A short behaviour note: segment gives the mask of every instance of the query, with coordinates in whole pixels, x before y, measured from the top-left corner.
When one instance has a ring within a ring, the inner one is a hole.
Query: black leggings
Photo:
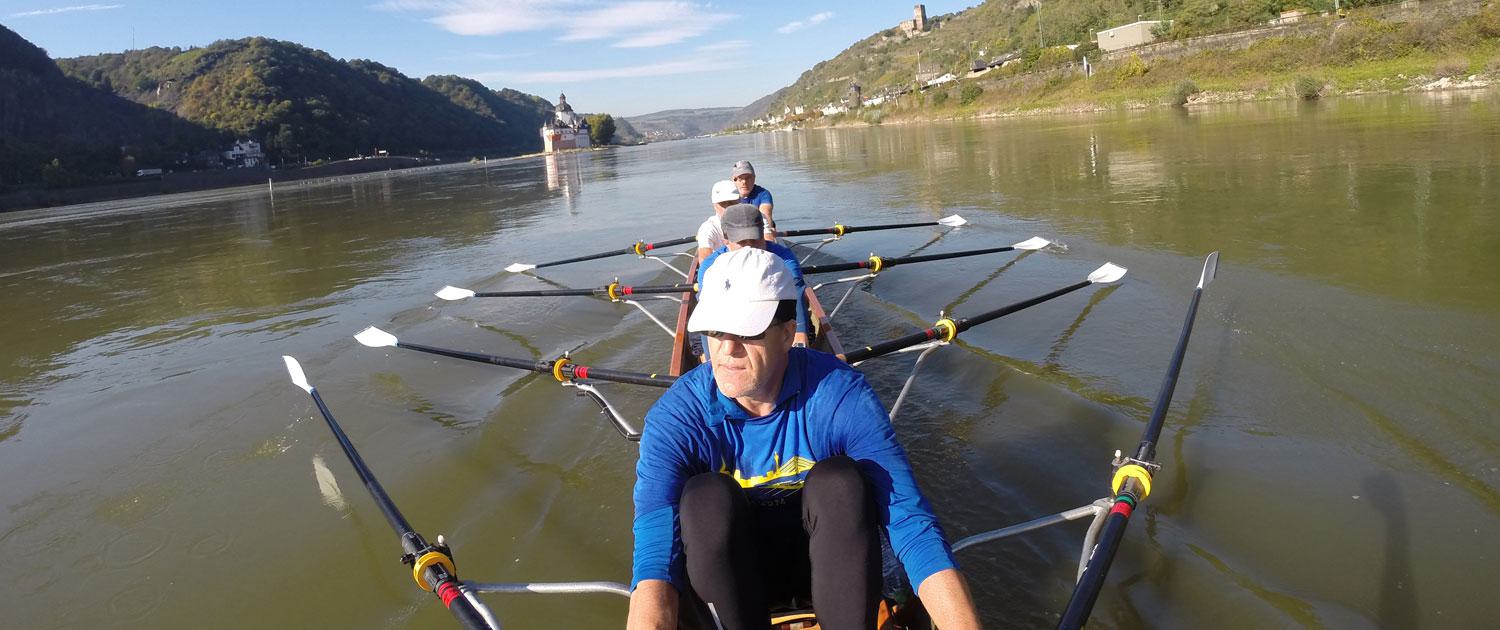
[[[808,472],[803,490],[765,506],[751,504],[733,479],[720,473],[701,473],[686,481],[679,511],[684,554],[692,598],[711,605],[724,630],[767,628],[771,607],[810,598],[822,628],[833,630],[874,628],[880,588],[881,566],[875,510],[868,485],[852,458],[840,456],[820,461]]]

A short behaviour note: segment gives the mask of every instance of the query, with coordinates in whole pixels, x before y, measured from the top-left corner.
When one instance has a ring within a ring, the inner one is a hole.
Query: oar
[[[917,344],[940,338],[949,342],[959,334],[975,326],[1039,304],[1094,284],[1105,284],[1117,281],[1125,275],[1127,270],[1112,263],[1107,263],[1091,273],[1084,281],[1026,300],[969,317],[956,319],[946,318],[940,320],[931,328],[895,339],[845,353],[841,358],[851,364],[892,353]]]
[[[465,360],[526,370],[552,375],[561,382],[573,379],[590,379],[651,386],[665,388],[675,383],[676,377],[591,367],[575,363],[566,358],[554,360],[535,360],[491,355],[436,347],[399,341],[397,337],[372,326],[355,335],[355,340],[368,347],[394,347]]]
[[[613,283],[603,287],[572,289],[555,289],[477,292],[469,289],[447,286],[435,293],[438,298],[451,301],[470,298],[592,296],[616,298],[632,295],[675,293],[696,291],[696,284],[650,285],[630,286]],[[855,269],[870,269],[874,274],[893,266],[1020,250],[1027,251],[1038,250],[1049,246],[1051,242],[1038,236],[1024,241],[1003,247],[894,258],[884,258],[874,255],[863,261],[802,267],[803,276],[809,275],[847,271]]]
[[[447,286],[435,293],[436,297],[450,301],[470,298],[531,297],[591,296],[607,297],[613,300],[630,295],[691,292],[696,290],[696,284],[683,284],[635,287],[613,283],[605,287],[574,289],[555,289],[479,292],[457,287]]]
[[[466,628],[474,630],[499,630],[500,626],[491,613],[458,579],[449,548],[440,535],[437,545],[430,544],[410,526],[361,457],[328,408],[317,390],[310,385],[300,365],[292,356],[282,356],[292,382],[310,395],[360,478],[391,526],[399,534],[404,554],[401,558],[403,562],[413,567],[413,577],[421,588],[437,595],[458,621]]]
[[[872,225],[868,226],[846,226],[838,224],[828,228],[819,228],[778,231],[777,236],[782,237],[791,237],[822,234],[832,234],[836,236],[858,232],[900,229],[939,225],[951,227],[958,227],[964,225],[968,222],[960,216],[955,214],[934,221]]]
[[[598,259],[620,255],[634,254],[643,256],[647,252],[655,249],[694,242],[697,237],[685,237],[652,243],[639,242],[620,250],[615,250],[560,260],[534,264],[520,263],[513,263],[505,268],[506,272],[516,273],[539,268],[561,265]]]
[[[651,243],[640,241],[626,248],[538,264],[514,263],[504,269],[509,272],[516,273],[538,268],[555,266],[627,254],[643,255],[648,251],[659,248],[689,243],[695,241],[697,237],[686,237],[659,242]],[[968,222],[958,215],[951,215],[935,221],[865,226],[846,226],[837,224],[828,228],[821,228],[783,231],[777,232],[778,236],[797,236],[817,234],[830,234],[841,235],[856,232],[897,229],[938,225],[957,227]]]
[[[866,260],[854,262],[807,266],[801,268],[804,275],[809,275],[847,271],[857,269],[869,269],[874,274],[888,268],[899,265],[934,261],[1019,250],[1039,250],[1049,245],[1051,241],[1038,237],[1034,237],[1025,241],[1002,247],[893,258],[884,258],[873,255]]]
[[[1172,355],[1170,365],[1156,398],[1152,413],[1134,458],[1122,458],[1116,454],[1113,490],[1117,496],[1085,570],[1080,578],[1057,627],[1066,629],[1080,628],[1088,619],[1133,510],[1149,496],[1152,472],[1159,467],[1154,461],[1156,446],[1175,388],[1203,290],[1215,277],[1219,253],[1214,251],[1206,259],[1197,285],[1192,295],[1183,327]]]

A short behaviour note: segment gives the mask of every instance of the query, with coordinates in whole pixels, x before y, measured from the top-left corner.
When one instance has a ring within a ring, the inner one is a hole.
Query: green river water
[[[667,365],[668,338],[638,310],[589,298],[439,301],[430,294],[445,284],[492,290],[548,286],[501,268],[691,234],[708,211],[707,190],[738,158],[754,161],[783,228],[930,220],[957,212],[970,226],[854,234],[824,247],[822,261],[971,249],[1044,236],[1060,246],[1020,257],[1004,254],[895,268],[852,296],[836,318],[846,345],[870,343],[928,326],[943,311],[963,316],[1071,285],[1108,260],[1131,269],[1118,287],[1090,288],[976,328],[928,358],[895,425],[951,540],[1086,504],[1107,494],[1112,454],[1137,444],[1205,254],[1222,251],[1219,279],[1207,291],[1159,451],[1164,468],[1130,528],[1094,614],[1097,628],[1492,627],[1500,606],[1488,585],[1500,580],[1500,91],[1231,105],[1212,108],[743,135],[466,166],[277,190],[233,190],[0,215],[0,626],[19,628],[453,627],[441,605],[414,587],[397,543],[305,394],[289,383],[279,355],[295,355],[411,523],[430,538],[447,535],[465,578],[484,581],[629,580],[634,449],[605,424],[592,404],[544,377],[405,351],[364,349],[350,335],[373,323],[410,342],[546,359],[570,350],[589,365],[656,371]],[[1084,527],[1072,523],[959,554],[989,626],[1050,627],[1069,596]],[[485,598],[510,628],[621,627],[627,604],[617,596],[493,595]],[[669,282],[669,272],[654,262],[625,257],[542,270],[545,279],[572,287]],[[893,402],[914,356],[873,360],[864,369],[885,402]],[[607,384],[614,405],[638,421],[658,391]],[[647,306],[671,324],[671,304]]]

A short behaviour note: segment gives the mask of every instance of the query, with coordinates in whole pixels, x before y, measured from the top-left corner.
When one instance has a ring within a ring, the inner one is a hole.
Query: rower
[[[675,629],[680,621],[712,620],[702,625],[727,629],[766,628],[769,612],[792,600],[810,601],[823,629],[875,628],[881,578],[880,528],[886,530],[894,552],[934,622],[946,630],[979,627],[970,593],[881,403],[861,374],[832,355],[792,346],[796,288],[788,269],[770,252],[746,247],[723,254],[705,274],[697,308],[690,317],[687,330],[707,334],[713,361],[685,373],[647,412],[634,489],[634,564],[628,629]]]
[[[796,254],[786,246],[765,240],[764,216],[754,205],[740,203],[727,207],[719,218],[725,244],[703,259],[698,268],[696,281],[701,288],[706,271],[723,253],[747,247],[769,251],[781,259],[789,270],[797,291],[796,336],[794,343],[803,348],[809,343],[812,327],[804,293],[805,283]]]
[[[696,258],[700,263],[715,250],[725,245],[722,228],[720,222],[724,210],[730,206],[739,203],[739,194],[735,183],[730,180],[721,180],[713,185],[711,189],[711,202],[715,213],[701,224],[696,236],[697,245]]]
[[[765,240],[772,241],[776,240],[775,230],[776,226],[772,215],[773,211],[773,201],[771,193],[766,189],[756,184],[756,174],[753,166],[749,161],[741,160],[732,165],[731,179],[736,186],[740,197],[739,201],[756,207],[765,216]]]

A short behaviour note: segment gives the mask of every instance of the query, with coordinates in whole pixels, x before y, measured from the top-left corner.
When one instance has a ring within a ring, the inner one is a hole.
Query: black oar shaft
[[[1090,285],[1091,281],[1086,280],[1039,296],[966,318],[954,320],[956,334],[967,330],[972,327],[1050,300]],[[945,333],[942,329],[936,326],[918,332],[846,353],[843,358],[850,363],[854,363],[896,352],[905,348],[937,338]]]
[[[1001,247],[896,258],[881,258],[879,263],[880,269],[906,264],[925,262],[972,256],[1010,251],[1015,250],[1014,246]],[[873,269],[876,264],[874,258],[855,262],[808,266],[801,268],[804,275],[839,272],[860,269]]]
[[[1192,295],[1183,326],[1173,352],[1170,364],[1157,395],[1152,412],[1133,461],[1116,461],[1117,475],[1129,472],[1126,468],[1134,468],[1134,474],[1127,475],[1116,490],[1115,502],[1087,565],[1076,586],[1058,625],[1060,629],[1073,630],[1081,627],[1087,622],[1120,544],[1132,513],[1149,494],[1150,468],[1154,466],[1155,447],[1175,390],[1204,286],[1216,273],[1218,253],[1214,252],[1206,260],[1203,274]]]
[[[779,237],[791,237],[822,234],[845,234],[859,232],[898,229],[938,225],[941,225],[938,221],[874,225],[870,226],[848,226],[789,230],[776,232]]]
[[[320,394],[314,388],[311,395],[319,410],[363,484],[371,494],[387,521],[403,539],[415,532],[403,516],[365,463],[324,402]]]
[[[555,360],[534,360],[500,356],[456,350],[405,342],[398,342],[397,347],[431,354],[548,374],[552,374],[556,365]],[[670,386],[676,381],[675,377],[591,367],[568,362],[559,371],[564,377],[584,379],[592,379],[665,388]]]
[[[1181,333],[1174,351],[1168,372],[1160,387],[1152,413],[1135,458],[1145,461],[1153,460],[1155,453],[1155,445],[1158,440],[1177,384],[1202,292],[1200,287],[1194,291]]]
[[[315,388],[310,388],[309,393],[346,456],[389,524],[400,536],[403,550],[407,553],[409,558],[416,558],[425,552],[435,550],[420,534],[414,531],[364,461]],[[432,592],[436,594],[459,623],[468,630],[495,630],[486,618],[470,600],[463,595],[457,576],[449,573],[443,565],[434,563],[423,570],[423,577]],[[443,555],[447,556],[446,547],[442,547]]]
[[[598,259],[620,255],[643,253],[659,248],[683,244],[696,241],[696,237],[685,237],[652,243],[639,243],[623,249],[604,252],[537,264],[536,268],[555,266]]]

